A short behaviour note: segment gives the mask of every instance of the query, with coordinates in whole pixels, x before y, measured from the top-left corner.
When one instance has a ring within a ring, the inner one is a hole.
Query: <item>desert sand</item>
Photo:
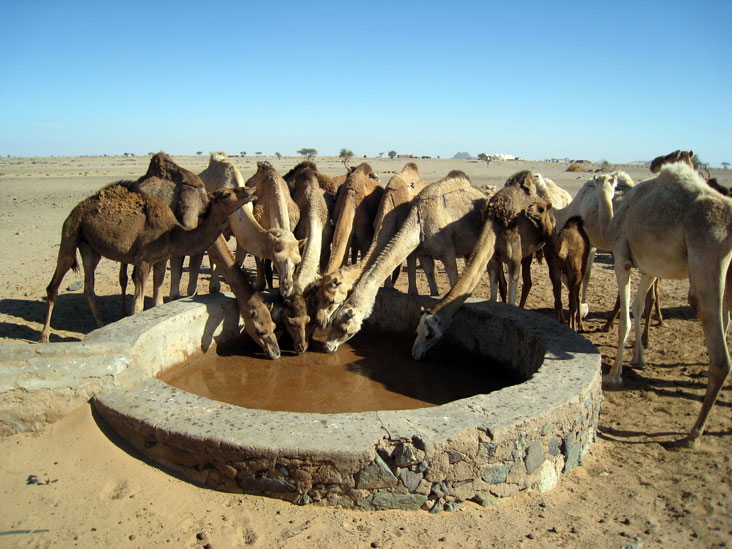
[[[0,547],[140,547],[159,546],[182,547],[488,547],[492,546],[563,547],[646,547],[723,546],[732,539],[732,397],[728,381],[712,413],[699,450],[670,449],[664,444],[687,433],[698,413],[706,382],[707,355],[700,326],[687,303],[688,281],[665,281],[660,284],[665,326],[652,326],[646,368],[625,367],[622,387],[607,389],[597,439],[582,464],[561,478],[558,487],[544,493],[523,493],[503,505],[487,508],[465,501],[455,512],[360,512],[296,505],[260,497],[217,492],[189,484],[148,462],[94,419],[88,404],[42,430],[0,439]],[[135,179],[146,171],[148,157],[0,158],[0,345],[32,345],[39,337],[45,312],[45,289],[55,268],[61,225],[75,204],[104,185],[119,179]],[[501,185],[509,175],[521,169],[537,170],[574,194],[591,173],[566,172],[566,164],[417,159],[423,179],[434,181],[453,169],[465,170],[475,185]],[[604,371],[614,359],[616,334],[599,331],[617,295],[610,255],[598,253],[588,299],[591,309],[584,334],[602,353]],[[51,342],[78,341],[96,327],[80,288],[83,275],[70,272],[64,280],[54,313]],[[119,317],[117,264],[103,259],[97,269],[96,288],[102,316],[110,323]],[[533,285],[526,307],[538,314],[552,315],[553,298],[545,264],[532,265]],[[391,173],[400,171],[407,159],[368,159],[385,184]],[[337,158],[315,158],[320,170],[335,175],[345,171]],[[199,173],[207,164],[206,156],[174,157],[182,165]],[[234,158],[246,179],[255,172],[257,158]],[[267,158],[282,174],[301,158]],[[637,181],[651,175],[644,166],[621,166]],[[473,295],[489,296],[487,274]],[[714,172],[724,185],[732,184],[731,172]],[[205,269],[199,290],[207,292],[209,271]],[[441,292],[448,288],[445,272],[439,268]],[[396,288],[406,291],[406,274],[401,275]]]

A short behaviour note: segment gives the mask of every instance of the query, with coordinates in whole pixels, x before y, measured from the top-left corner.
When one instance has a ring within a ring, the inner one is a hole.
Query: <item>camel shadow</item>
[[[54,330],[62,330],[86,334],[98,328],[83,293],[64,293],[57,297],[51,322],[51,329],[50,342],[60,342],[79,341],[81,338],[54,336]],[[45,319],[47,305],[45,300],[24,299],[0,299],[0,314],[20,319],[26,322],[38,323],[41,327]],[[96,299],[99,312],[105,325],[121,319],[120,295],[96,295]],[[40,329],[36,330],[24,324],[8,321],[0,323],[0,337],[6,337],[16,339],[22,339],[37,342],[40,337]],[[145,309],[153,306],[152,297],[145,297]],[[132,306],[132,296],[127,296],[127,307],[129,312]]]
[[[673,444],[678,440],[686,436],[688,432],[682,432],[664,431],[651,433],[642,431],[638,431],[623,429],[600,425],[597,430],[597,436],[605,441],[630,445],[641,445],[658,444],[669,450],[683,450]],[[727,437],[732,435],[732,431],[713,431],[705,430],[703,437]],[[663,440],[656,439],[663,437]]]

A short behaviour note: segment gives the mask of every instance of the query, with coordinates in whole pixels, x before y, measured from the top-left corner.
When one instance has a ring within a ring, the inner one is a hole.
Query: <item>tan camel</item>
[[[191,229],[196,227],[200,216],[204,214],[208,207],[208,193],[203,181],[194,173],[178,165],[166,153],[160,152],[152,156],[146,174],[137,180],[137,190],[155,198],[170,207],[175,216],[184,228]],[[178,299],[180,295],[180,284],[184,255],[170,258],[171,271],[170,300]],[[163,303],[161,288],[164,281],[167,260],[153,266],[153,302],[155,306]],[[126,306],[127,264],[121,263],[119,274],[119,280],[121,291],[121,313],[124,317],[127,313]]]
[[[587,290],[591,277],[591,273],[596,249],[609,250],[609,244],[605,241],[602,228],[599,219],[599,204],[596,190],[598,183],[606,175],[598,174],[586,182],[579,190],[569,205],[563,208],[553,210],[556,227],[562,228],[570,217],[581,217],[583,221],[583,228],[589,238],[591,246],[582,288],[581,306],[581,313],[583,317],[587,316],[589,309],[586,298]],[[619,205],[625,195],[635,184],[630,176],[623,171],[613,172],[610,177],[616,177],[617,181],[613,201],[615,208]]]
[[[377,291],[386,277],[415,250],[439,258],[445,265],[452,284],[457,280],[456,257],[469,255],[476,243],[481,223],[481,211],[487,200],[484,194],[472,186],[466,175],[461,172],[451,172],[446,178],[428,186],[420,192],[412,204],[408,215],[397,234],[389,241],[369,268],[359,279],[351,293],[333,315],[325,346],[326,352],[332,352],[360,330],[363,320],[370,315]]]
[[[52,309],[63,277],[70,268],[78,269],[76,254],[77,247],[81,253],[85,274],[84,293],[98,325],[102,327],[102,321],[96,306],[94,291],[94,272],[101,256],[123,263],[132,263],[135,267],[133,275],[135,286],[134,313],[142,312],[146,280],[151,266],[176,255],[201,252],[210,246],[218,236],[230,213],[254,197],[249,188],[220,191],[209,195],[209,210],[195,229],[186,230],[177,220],[168,206],[153,198],[137,192],[135,182],[121,182],[106,187],[77,205],[64,222],[56,270],[47,288],[48,304],[46,319],[41,335],[41,342],[48,342]]]
[[[370,266],[387,243],[398,231],[408,214],[411,202],[422,189],[428,184],[420,179],[417,165],[409,162],[400,173],[392,177],[384,190],[374,222],[375,233],[368,251],[360,263],[344,266],[330,274],[326,274],[321,278],[318,291],[318,326],[322,329],[326,328],[331,315],[346,298],[359,278]],[[409,293],[417,295],[416,276],[416,261],[418,257],[426,274],[431,294],[436,296],[439,292],[434,278],[434,263],[432,257],[414,252],[407,257],[409,281]],[[399,265],[390,278],[386,278],[385,286],[391,286],[395,282],[401,266]]]
[[[237,242],[237,265],[240,265],[246,252],[256,257],[271,260],[278,274],[281,287],[292,288],[295,268],[301,261],[300,249],[302,242],[298,241],[292,231],[280,228],[264,229],[255,218],[251,204],[246,204],[230,216],[229,228]],[[251,187],[256,185],[251,184],[247,185],[237,167],[222,153],[212,153],[208,168],[200,174],[207,187],[213,189],[222,188]],[[201,255],[190,260],[191,280],[194,276],[194,265],[200,266]],[[211,283],[215,290],[218,286],[218,276],[214,270],[211,275]]]
[[[280,350],[275,332],[276,327],[271,315],[270,308],[261,295],[254,291],[246,276],[240,269],[223,235],[219,235],[212,246],[208,248],[208,254],[230,287],[236,298],[241,317],[245,324],[245,331],[259,347],[263,349],[269,358],[277,360],[280,356]],[[240,189],[234,192],[241,192]]]
[[[299,209],[291,196],[286,182],[268,162],[262,161],[257,163],[258,168],[255,174],[246,182],[246,186],[256,188],[257,201],[253,209],[254,216],[258,223],[265,229],[280,229],[291,233],[298,223],[300,215]],[[261,290],[268,282],[272,286],[270,263],[268,259],[257,257],[257,279],[254,287]],[[297,265],[292,263],[293,257],[283,258],[285,264],[282,270],[288,274],[285,279],[280,279],[279,284],[280,293],[284,296],[290,295],[293,291],[292,278],[290,277]]]
[[[328,274],[333,273],[347,262],[349,249],[351,253],[352,264],[356,262],[356,258],[359,251],[364,256],[368,249],[373,238],[374,230],[373,224],[377,209],[384,189],[379,183],[370,166],[366,163],[362,163],[349,173],[345,182],[339,189],[333,213],[334,227],[331,255],[324,273]]]
[[[636,337],[633,360],[637,364],[644,364],[643,348],[640,344],[640,316],[643,299],[655,277],[678,279],[690,278],[689,300],[701,322],[710,359],[707,389],[700,413],[688,436],[676,443],[690,447],[697,446],[710,412],[732,367],[725,338],[732,296],[726,289],[729,278],[728,271],[732,254],[732,200],[711,189],[694,169],[682,163],[663,166],[657,177],[640,183],[631,190],[617,209],[612,208],[613,182],[605,181],[602,187],[597,189],[600,206],[600,215],[605,237],[614,255],[614,266],[621,303],[617,353],[614,365],[605,379],[609,384],[621,383],[624,349],[630,329],[629,309],[631,268],[638,268],[641,278],[633,307]]]
[[[420,361],[426,352],[441,339],[459,308],[472,293],[491,259],[500,248],[505,255],[508,249],[514,261],[513,270],[520,263],[521,251],[521,226],[528,224],[536,227],[543,238],[552,232],[554,224],[550,214],[551,205],[542,199],[536,192],[536,179],[529,171],[522,171],[510,177],[505,186],[501,189],[489,200],[484,209],[482,219],[482,228],[476,245],[460,278],[447,294],[428,312],[422,314],[417,329],[417,335],[412,350],[412,357]],[[514,288],[508,287],[515,300],[517,275],[514,275]]]
[[[547,236],[547,242],[544,253],[548,267],[553,289],[556,320],[561,323],[565,323],[562,302],[562,277],[566,275],[569,299],[569,324],[570,328],[579,332],[583,332],[583,325],[580,307],[580,293],[590,249],[589,239],[584,231],[582,219],[578,217],[572,217],[566,223],[562,229]]]

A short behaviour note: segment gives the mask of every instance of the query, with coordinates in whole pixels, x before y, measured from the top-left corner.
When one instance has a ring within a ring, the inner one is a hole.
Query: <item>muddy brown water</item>
[[[336,413],[408,409],[434,406],[482,393],[488,393],[521,381],[512,377],[498,363],[446,344],[437,346],[428,353],[426,359],[418,362],[411,358],[412,335],[361,333],[331,354],[315,351],[297,355],[283,351],[281,358],[273,361],[260,354],[252,356],[250,348],[229,346],[212,350],[183,364],[170,368],[158,375],[159,379],[173,386],[198,395],[246,408],[293,412]]]

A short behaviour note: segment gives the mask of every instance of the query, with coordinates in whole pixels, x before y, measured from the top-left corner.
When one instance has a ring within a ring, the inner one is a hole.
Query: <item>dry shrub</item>
[[[579,164],[575,163],[571,163],[567,169],[566,171],[569,172],[580,172],[584,171],[584,168]]]

